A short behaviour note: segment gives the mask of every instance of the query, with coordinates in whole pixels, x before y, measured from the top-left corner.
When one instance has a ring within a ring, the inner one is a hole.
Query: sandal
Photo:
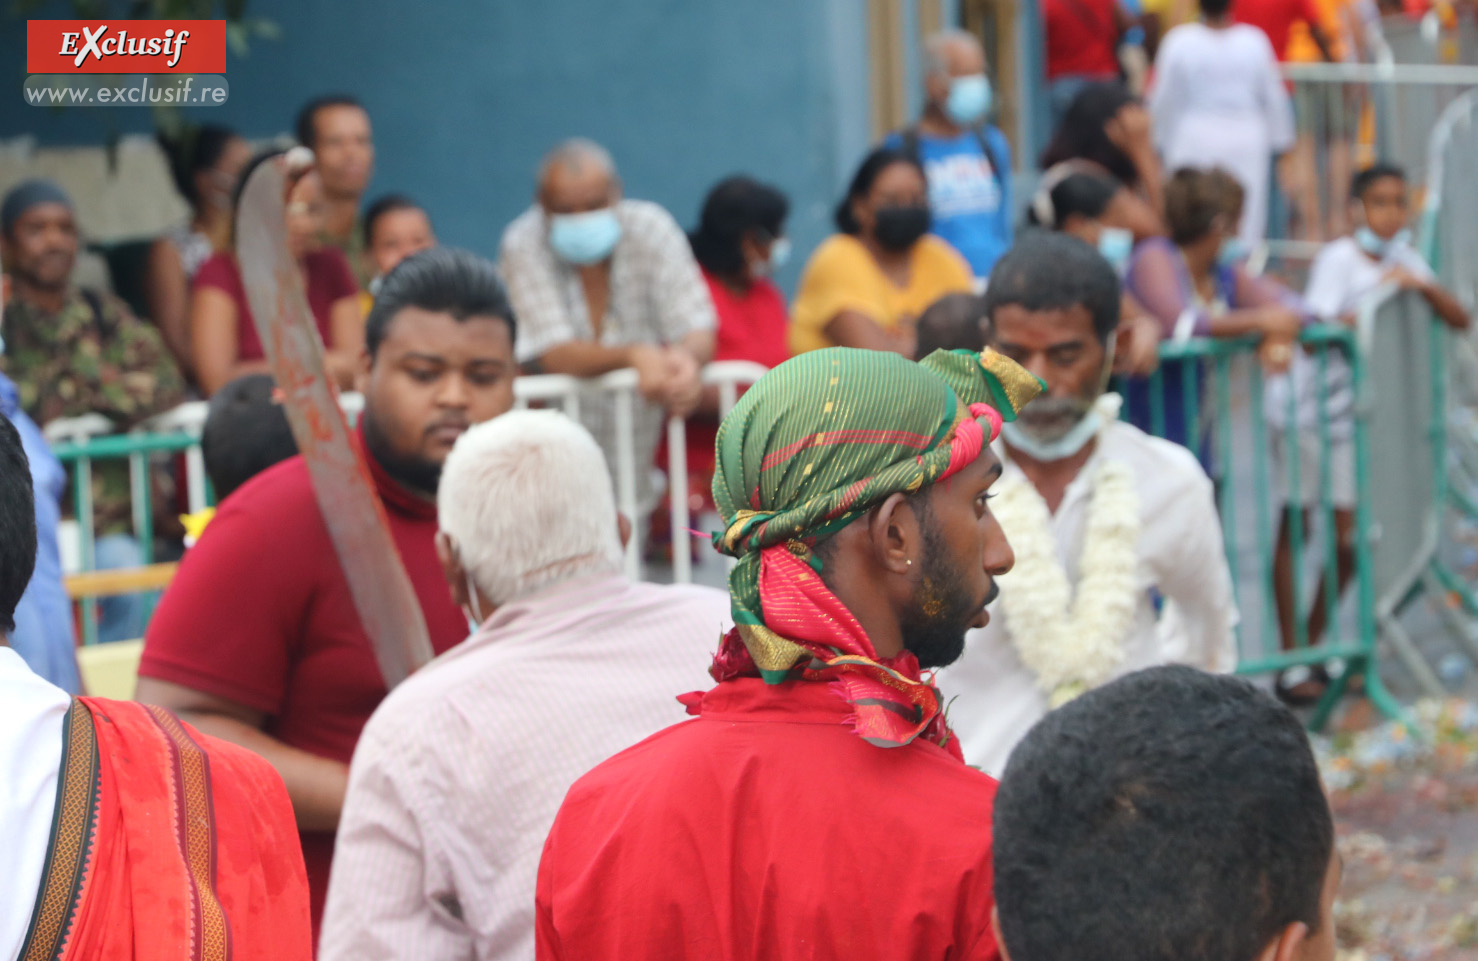
[[[1323,665],[1297,665],[1280,671],[1276,677],[1274,691],[1279,700],[1292,707],[1306,707],[1315,704],[1325,693],[1330,683],[1330,677]]]

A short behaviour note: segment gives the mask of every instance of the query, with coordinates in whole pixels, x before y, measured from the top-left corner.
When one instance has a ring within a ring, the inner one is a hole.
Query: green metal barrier
[[[187,432],[112,435],[61,444],[54,449],[55,456],[70,469],[75,517],[81,530],[80,549],[81,570],[94,570],[96,535],[93,498],[93,467],[96,462],[127,460],[130,468],[130,495],[133,514],[133,528],[146,564],[153,562],[154,519],[148,463],[150,454],[182,452],[199,445],[199,438]],[[91,597],[81,601],[83,644],[97,643],[97,601]]]
[[[1148,379],[1148,409],[1135,412],[1141,427],[1158,436],[1166,436],[1170,405],[1178,403],[1187,434],[1184,443],[1201,457],[1215,480],[1233,592],[1242,615],[1238,628],[1239,674],[1260,674],[1342,660],[1344,667],[1316,706],[1310,725],[1321,727],[1353,677],[1362,676],[1366,693],[1384,713],[1401,718],[1405,712],[1381,679],[1371,560],[1368,427],[1362,406],[1356,403],[1352,435],[1355,499],[1353,571],[1349,587],[1354,615],[1342,622],[1337,578],[1338,546],[1336,537],[1330,399],[1323,387],[1317,391],[1317,498],[1306,507],[1302,502],[1302,460],[1297,426],[1283,429],[1288,504],[1279,503],[1270,462],[1270,437],[1264,404],[1264,373],[1256,358],[1257,339],[1200,339],[1161,345],[1161,369]],[[1348,366],[1355,398],[1365,397],[1367,372],[1354,332],[1343,327],[1321,326],[1308,329],[1300,339],[1319,385],[1325,385],[1332,354],[1340,355]],[[1286,513],[1289,536],[1293,632],[1285,650],[1276,604],[1275,567],[1277,526]],[[1309,638],[1308,619],[1313,612],[1305,571],[1306,553],[1317,557],[1322,569],[1324,630],[1317,642]],[[1282,424],[1297,425],[1297,395],[1290,389]],[[1323,535],[1308,544],[1302,528],[1308,514]],[[1170,372],[1179,370],[1179,396],[1174,398]]]

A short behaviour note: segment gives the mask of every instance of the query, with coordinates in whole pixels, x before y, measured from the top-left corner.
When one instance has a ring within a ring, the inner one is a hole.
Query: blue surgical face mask
[[[1049,463],[1064,460],[1077,454],[1098,434],[1102,421],[1096,409],[1090,409],[1088,413],[1063,435],[1051,441],[1040,440],[1016,422],[1007,422],[1002,425],[1002,436],[1011,447],[1042,463]]]
[[[788,238],[782,236],[772,242],[769,253],[768,264],[771,273],[780,269],[788,262],[791,251],[791,243]]]
[[[576,265],[587,265],[597,263],[608,258],[621,238],[622,230],[614,209],[609,207],[585,213],[552,215],[550,221],[549,242],[558,256],[567,262]]]
[[[1410,230],[1405,228],[1399,231],[1390,239],[1381,238],[1368,226],[1363,225],[1354,232],[1354,239],[1359,247],[1366,253],[1378,259],[1383,259],[1392,251],[1410,244],[1412,234]]]
[[[1134,247],[1134,237],[1131,230],[1102,226],[1097,244],[1099,252],[1121,276],[1125,273]]]
[[[1230,267],[1246,259],[1248,255],[1247,246],[1237,237],[1228,237],[1222,243],[1218,251],[1216,261],[1218,266],[1225,267]]]
[[[993,93],[990,81],[983,73],[955,78],[951,81],[949,93],[944,106],[945,112],[952,122],[961,126],[973,126],[986,117],[993,104]]]

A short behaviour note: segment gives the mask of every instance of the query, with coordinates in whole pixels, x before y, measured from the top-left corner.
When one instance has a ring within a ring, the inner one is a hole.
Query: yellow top
[[[925,235],[912,249],[908,285],[900,288],[886,276],[861,241],[850,235],[836,234],[817,247],[805,269],[793,309],[789,337],[790,350],[795,354],[837,345],[824,333],[827,325],[842,312],[852,310],[868,316],[886,331],[893,332],[904,318],[915,318],[942,295],[973,290],[972,272],[963,257],[946,242],[932,235]]]
[[[1314,0],[1313,5],[1319,16],[1320,24],[1334,49],[1334,54],[1343,59],[1345,36],[1343,10],[1352,4],[1352,0]],[[1322,62],[1322,54],[1315,43],[1307,23],[1301,19],[1291,25],[1285,59],[1290,62],[1301,63],[1313,63]]]

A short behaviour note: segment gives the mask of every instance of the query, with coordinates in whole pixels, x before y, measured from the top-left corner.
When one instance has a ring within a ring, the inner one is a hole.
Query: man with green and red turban
[[[946,726],[941,696],[923,671],[959,657],[967,628],[984,624],[996,577],[1010,568],[1013,554],[986,503],[1002,465],[988,447],[1002,425],[1042,388],[1039,380],[995,353],[937,352],[918,365],[894,354],[834,347],[801,355],[774,369],[746,393],[718,431],[714,498],[726,524],[714,544],[738,560],[730,579],[735,630],[723,639],[712,669],[717,687],[681,698],[696,719],[675,725],[600,765],[571,787],[546,843],[537,887],[537,958],[597,961],[643,957],[671,959],[984,959],[998,957],[992,928],[991,812],[996,782],[964,764]]]

